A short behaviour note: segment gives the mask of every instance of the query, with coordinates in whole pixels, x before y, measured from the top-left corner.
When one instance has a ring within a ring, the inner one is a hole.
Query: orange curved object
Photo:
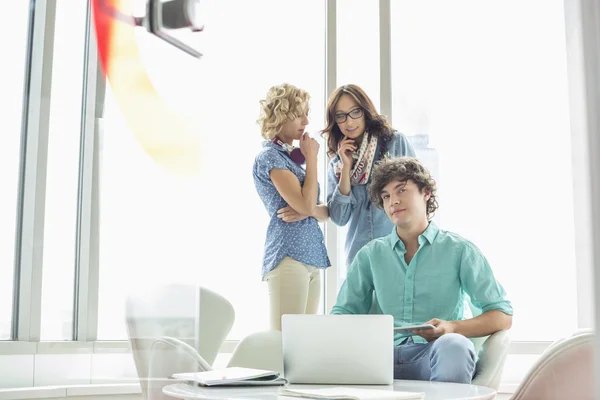
[[[128,126],[146,153],[156,162],[169,172],[181,176],[190,176],[198,174],[200,159],[200,146],[196,128],[190,117],[172,107],[163,100],[151,82],[142,62],[134,33],[133,19],[130,24],[116,19],[106,10],[117,10],[126,15],[132,15],[131,0],[92,0],[93,14],[96,30],[99,54],[104,73],[110,82],[114,96]]]

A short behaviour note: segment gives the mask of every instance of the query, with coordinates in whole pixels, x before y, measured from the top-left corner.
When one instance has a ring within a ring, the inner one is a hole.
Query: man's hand
[[[421,329],[413,330],[413,334],[423,337],[428,342],[435,340],[445,334],[454,332],[454,326],[452,322],[438,319],[434,318],[424,323],[434,325],[435,329]]]
[[[295,211],[292,207],[288,206],[282,208],[277,211],[277,217],[281,219],[285,222],[295,222],[300,221],[307,218],[309,216],[302,215]]]

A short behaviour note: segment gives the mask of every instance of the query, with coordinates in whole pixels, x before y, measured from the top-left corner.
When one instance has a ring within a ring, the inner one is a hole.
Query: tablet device
[[[422,324],[420,325],[413,325],[397,327],[394,327],[394,331],[399,333],[412,334],[412,331],[415,330],[419,329],[423,330],[430,329],[435,329],[434,325],[428,324]]]

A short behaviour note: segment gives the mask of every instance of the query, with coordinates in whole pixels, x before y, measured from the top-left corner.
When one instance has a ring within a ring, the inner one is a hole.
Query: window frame
[[[37,2],[30,0],[29,40],[28,44],[22,130],[21,134],[23,139],[19,196],[16,246],[15,251],[15,281],[13,315],[13,339],[20,341],[40,341],[42,281],[42,270],[46,177],[50,108],[50,102],[47,94],[51,93],[52,69],[52,61],[54,41],[56,2]]]

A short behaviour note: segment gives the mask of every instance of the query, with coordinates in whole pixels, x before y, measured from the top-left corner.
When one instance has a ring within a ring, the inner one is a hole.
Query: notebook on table
[[[277,372],[264,370],[236,367],[220,369],[202,372],[182,373],[177,373],[172,375],[173,378],[186,381],[190,383],[205,387],[224,386],[271,386],[284,385],[288,382]]]

